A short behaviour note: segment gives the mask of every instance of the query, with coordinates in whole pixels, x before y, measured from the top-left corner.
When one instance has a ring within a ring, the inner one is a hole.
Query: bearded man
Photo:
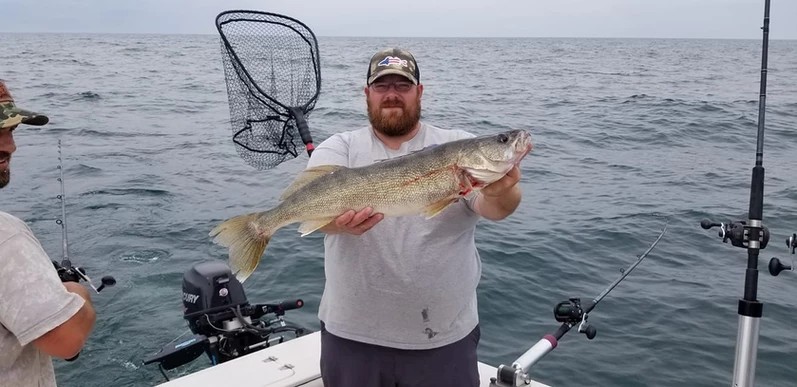
[[[480,336],[476,290],[481,274],[481,263],[474,238],[476,224],[482,218],[497,221],[511,215],[520,203],[519,170],[516,166],[502,179],[486,187],[473,197],[453,204],[432,219],[425,219],[422,215],[385,218],[370,208],[346,212],[320,230],[325,232],[325,286],[318,314],[321,321],[321,372],[325,387],[379,386],[480,386],[476,351]],[[420,121],[423,90],[416,58],[405,49],[391,48],[376,53],[370,60],[364,89],[370,126],[333,135],[316,148],[308,163],[308,168],[324,165],[359,167],[408,154],[426,147],[475,136],[462,130],[445,130]]]

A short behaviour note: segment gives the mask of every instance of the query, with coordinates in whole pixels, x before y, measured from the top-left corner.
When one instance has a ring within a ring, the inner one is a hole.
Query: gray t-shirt
[[[475,227],[480,217],[462,199],[428,221],[423,215],[386,218],[363,235],[337,234],[325,236],[325,267],[326,283],[319,310],[319,316],[329,332],[340,337],[376,345],[405,349],[430,349],[453,343],[465,337],[478,323],[476,290],[481,274],[481,263],[474,239]],[[329,164],[358,167],[413,152],[428,146],[474,136],[461,130],[444,130],[423,123],[417,135],[398,150],[391,150],[375,137],[370,127],[333,135],[316,147],[307,167]]]
[[[51,357],[37,349],[31,342],[65,322],[81,309],[85,301],[78,295],[67,291],[59,279],[51,261],[27,225],[19,219],[4,212],[0,212],[0,387],[47,387],[56,386],[54,371]]]

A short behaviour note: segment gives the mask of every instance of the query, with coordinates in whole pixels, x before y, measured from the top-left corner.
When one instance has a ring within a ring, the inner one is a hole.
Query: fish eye
[[[498,137],[498,141],[502,143],[504,143],[508,142],[509,139],[507,135],[503,134],[499,134]]]

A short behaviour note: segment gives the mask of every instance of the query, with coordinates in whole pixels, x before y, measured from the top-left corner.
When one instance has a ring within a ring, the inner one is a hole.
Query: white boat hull
[[[319,360],[320,356],[320,332],[315,332],[202,370],[159,385],[161,387],[200,387],[204,386],[213,387],[224,386],[247,387],[292,387],[296,386],[311,387],[323,387],[320,372]],[[490,387],[490,378],[496,376],[496,368],[480,362],[479,367],[481,378],[481,387]],[[543,384],[533,381],[527,386],[534,387],[549,387]]]

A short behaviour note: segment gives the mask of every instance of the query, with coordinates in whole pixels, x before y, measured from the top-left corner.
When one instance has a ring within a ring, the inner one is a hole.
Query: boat
[[[258,386],[286,387],[301,386],[323,386],[320,370],[321,332],[305,333],[305,329],[288,324],[284,318],[287,311],[304,307],[304,300],[289,300],[277,303],[251,304],[248,300],[243,286],[227,263],[219,260],[196,263],[184,273],[182,287],[183,316],[194,335],[180,341],[174,340],[144,361],[144,365],[157,363],[165,379],[169,379],[165,371],[188,364],[205,353],[212,366],[159,385],[164,387],[233,385],[237,387]],[[520,386],[547,387],[547,385],[531,379],[529,369],[555,348],[562,337],[574,327],[590,339],[595,337],[596,329],[587,322],[588,315],[603,298],[640,264],[662,238],[667,230],[667,224],[649,248],[642,254],[614,281],[595,298],[582,302],[580,298],[571,298],[554,306],[554,317],[561,324],[555,333],[544,336],[510,365],[493,366],[478,361],[481,387],[516,387]]]
[[[167,381],[157,386],[165,387],[233,385],[237,387],[263,387],[323,386],[320,370],[321,332],[305,333],[305,329],[288,324],[284,317],[287,311],[304,306],[303,300],[292,300],[271,304],[249,304],[243,287],[226,263],[216,260],[196,264],[184,273],[182,288],[184,316],[193,335],[184,339],[167,344],[157,353],[145,360],[144,365],[157,364]],[[480,386],[512,386],[549,387],[544,384],[530,379],[521,365],[495,367],[479,361]],[[212,366],[170,381],[165,372],[192,362],[205,353]],[[539,358],[553,348],[547,338],[542,340],[546,351],[535,350],[533,356]],[[511,380],[511,384],[499,383],[501,371],[505,380]],[[522,358],[530,358],[528,351]]]
[[[240,387],[291,387],[295,386],[312,387],[323,387],[320,372],[319,362],[320,352],[320,332],[314,332],[236,359],[192,373],[158,385],[160,387],[189,387],[226,385]],[[497,369],[479,361],[479,371],[481,378],[480,387],[496,386],[493,380],[497,374]],[[550,387],[544,384],[531,380],[527,386],[532,387]]]

